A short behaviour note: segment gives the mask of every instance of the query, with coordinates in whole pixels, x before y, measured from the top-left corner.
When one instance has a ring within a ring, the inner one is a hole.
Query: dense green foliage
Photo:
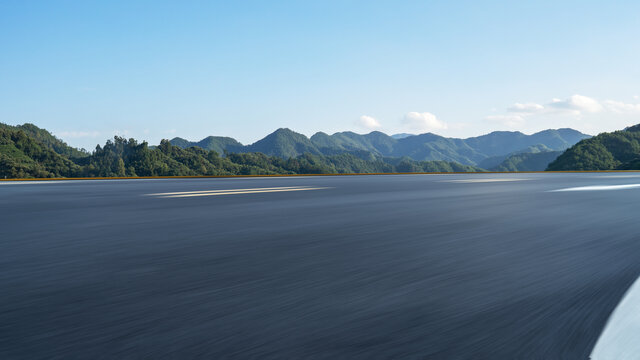
[[[425,172],[454,172],[485,171],[479,167],[471,165],[479,162],[494,171],[530,171],[543,169],[558,153],[548,150],[566,147],[570,142],[587,136],[569,129],[549,130],[528,136],[517,132],[496,132],[480,137],[465,139],[446,138],[432,134],[415,135],[397,139],[380,132],[361,135],[351,132],[343,132],[330,135],[318,132],[311,139],[287,129],[280,129],[252,145],[244,146],[231,138],[209,136],[196,144],[180,138],[164,140],[157,146],[150,146],[145,142],[117,137],[90,153],[71,147],[45,130],[30,124],[15,126],[0,124],[0,177],[14,178],[29,177],[100,177],[231,175],[366,173]],[[589,140],[583,140],[567,152],[577,164],[571,169],[616,169],[639,168],[640,162],[637,129],[631,128],[626,131],[601,135]],[[500,152],[517,149],[506,154]]]
[[[75,177],[124,177],[149,176],[240,175],[299,174],[362,173],[483,171],[475,167],[440,161],[416,161],[406,158],[401,159],[377,157],[368,152],[360,152],[324,155],[306,153],[296,157],[269,156],[262,153],[227,153],[222,156],[216,152],[196,147],[182,148],[171,144],[168,140],[164,140],[156,147],[150,147],[147,143],[115,136],[103,146],[98,145],[92,154],[81,157],[71,157],[56,153],[45,144],[18,127],[2,127],[0,131],[0,176],[10,178]]]
[[[548,166],[547,170],[555,171],[586,170],[640,170],[640,124],[625,130],[608,133],[602,133],[592,138],[580,141],[561,155]]]
[[[64,177],[77,176],[80,169],[81,168],[66,157],[55,152],[41,142],[28,135],[24,131],[1,126],[0,131],[0,178],[27,178],[36,177],[40,178],[55,177]]]
[[[502,163],[508,158],[512,156],[527,153],[536,153],[554,151],[545,145],[539,144],[540,145],[530,146],[524,149],[511,153],[502,155],[492,156],[485,159],[480,162],[478,166],[485,169],[494,169]],[[543,171],[546,167],[546,164],[542,169]]]
[[[442,162],[418,162],[407,160],[395,165],[384,159],[368,160],[362,159],[353,154],[342,154],[327,156],[308,154],[286,159],[276,156],[270,156],[260,153],[227,153],[224,157],[213,151],[208,151],[198,147],[192,147],[185,149],[171,145],[170,141],[164,140],[154,149],[150,149],[146,142],[138,143],[134,140],[115,137],[113,141],[108,141],[103,148],[98,146],[92,156],[86,159],[84,176],[147,176],[244,175],[295,174],[364,173],[383,172],[462,171],[483,171],[477,168]]]
[[[198,142],[191,142],[182,138],[177,137],[171,140],[170,139],[170,143],[181,148],[198,147],[202,148],[206,150],[210,150],[215,151],[221,154],[225,152],[225,150],[233,152],[237,149],[242,148],[242,144],[230,137],[209,136]]]
[[[547,151],[543,152],[528,152],[511,155],[498,165],[489,169],[492,171],[507,172],[528,171],[544,171],[551,162],[555,160],[558,156],[562,154],[562,151]]]
[[[32,124],[27,123],[22,125],[12,126],[0,123],[0,129],[13,130],[22,130],[27,135],[58,154],[73,158],[78,158],[90,155],[83,149],[78,149],[71,147],[61,140],[52,135],[51,133]]]
[[[273,133],[251,145],[244,146],[230,138],[216,138],[210,137],[195,143],[178,138],[171,140],[171,144],[182,147],[198,146],[204,149],[239,153],[248,152],[259,152],[284,158],[296,157],[307,153],[319,155],[332,155],[344,153],[355,153],[368,152],[377,157],[407,157],[416,161],[431,160],[439,160],[483,167],[482,161],[500,156],[492,161],[491,166],[495,166],[515,152],[524,152],[529,148],[539,147],[541,151],[554,151],[563,150],[590,136],[571,129],[546,130],[529,136],[519,132],[493,132],[486,135],[464,139],[447,138],[429,133],[420,135],[393,137],[377,131],[362,135],[351,132],[341,132],[330,135],[319,131],[310,138],[287,129],[279,129]]]

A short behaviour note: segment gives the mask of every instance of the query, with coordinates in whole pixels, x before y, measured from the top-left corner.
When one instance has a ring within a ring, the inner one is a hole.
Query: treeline
[[[260,153],[227,153],[222,156],[214,151],[208,151],[198,147],[182,148],[173,145],[167,140],[162,140],[159,146],[151,149],[146,142],[139,143],[134,139],[115,137],[113,141],[109,140],[103,147],[98,146],[92,155],[79,161],[84,172],[81,176],[157,176],[242,175],[305,174],[421,172],[482,171],[474,167],[442,162],[418,162],[405,159],[397,161],[390,159],[364,160],[353,154],[342,154],[327,156],[305,154],[299,157],[285,159]]]
[[[552,171],[571,170],[640,170],[640,125],[636,125],[621,131],[617,131],[610,133],[603,133],[589,139],[583,140],[567,150],[554,161],[550,163],[547,169]]]
[[[22,130],[18,130],[5,127],[0,127],[0,178],[37,178],[60,177],[69,177],[76,176],[81,171],[81,167],[65,156],[59,154],[43,143],[36,140],[32,137]]]
[[[346,153],[326,156],[307,154],[288,159],[256,153],[230,153],[222,154],[197,147],[192,147],[184,149],[173,145],[167,140],[163,140],[157,147],[150,147],[147,143],[115,136],[103,146],[98,145],[92,153],[72,148],[57,139],[46,143],[21,128],[6,126],[0,127],[0,178],[95,177],[177,176],[224,175],[320,174],[344,173],[445,172],[459,172],[484,171],[476,167],[441,161],[416,161],[406,158],[389,158],[375,157],[368,153]],[[43,134],[42,138],[49,139]]]

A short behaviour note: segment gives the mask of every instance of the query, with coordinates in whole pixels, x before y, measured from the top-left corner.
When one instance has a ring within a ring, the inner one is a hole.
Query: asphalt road
[[[365,358],[482,359],[486,358],[587,359],[611,312],[640,273],[640,188],[632,186],[574,191],[552,191],[572,187],[640,184],[640,174],[585,173],[581,174],[508,174],[303,177],[279,178],[77,181],[33,183],[0,183],[0,359],[196,358]],[[210,192],[243,188],[233,195]]]

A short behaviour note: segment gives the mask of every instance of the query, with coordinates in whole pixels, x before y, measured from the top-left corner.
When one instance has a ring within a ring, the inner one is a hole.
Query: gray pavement
[[[587,359],[611,312],[640,273],[640,188],[626,185],[640,184],[640,174],[597,173],[565,174],[488,174],[361,176],[219,179],[179,179],[0,183],[0,359],[195,358],[299,358],[536,359]],[[244,189],[235,194],[196,196],[229,189]],[[584,191],[553,191],[599,185]],[[186,192],[195,196],[172,197],[165,194]]]

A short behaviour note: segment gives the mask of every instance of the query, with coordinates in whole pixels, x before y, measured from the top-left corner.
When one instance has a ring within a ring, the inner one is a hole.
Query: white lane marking
[[[567,188],[552,190],[549,192],[561,192],[582,191],[601,191],[620,190],[636,188],[640,188],[640,184],[625,184],[623,185],[605,185],[587,186]]]
[[[177,195],[189,194],[200,193],[207,193],[230,192],[245,191],[262,190],[285,189],[298,188],[302,188],[307,186],[292,186],[290,187],[278,187],[256,188],[232,189],[226,189],[206,190],[192,191],[178,192],[156,193],[148,194],[146,195],[154,196]]]
[[[65,183],[74,182],[72,181],[66,180],[68,181],[60,180],[56,180],[52,181],[0,181],[0,185],[21,185],[30,184],[28,185],[37,184],[46,184],[61,183]]]
[[[170,178],[146,179],[142,179],[132,178],[130,179],[89,179],[75,180],[71,179],[67,180],[40,180],[18,181],[9,180],[7,181],[0,179],[0,185],[22,185],[45,184],[54,184],[75,183],[73,184],[82,183],[112,182],[130,182],[153,181],[174,180]]]
[[[616,175],[598,176],[591,176],[594,178],[635,178],[640,177],[640,173],[639,175]]]
[[[610,317],[591,354],[590,358],[593,360],[613,360],[638,359],[640,352],[640,279],[638,279],[629,289]]]
[[[238,191],[222,192],[215,192],[197,193],[177,195],[159,196],[161,198],[174,198],[191,197],[210,196],[231,195],[242,194],[265,193],[281,192],[304,191],[313,190],[330,189],[327,187],[319,187],[315,188],[297,188],[283,189],[261,190]]]
[[[481,179],[465,179],[449,180],[445,180],[441,182],[463,183],[478,183],[499,182],[505,182],[522,181],[526,181],[531,180],[533,179],[513,178],[485,178]]]

